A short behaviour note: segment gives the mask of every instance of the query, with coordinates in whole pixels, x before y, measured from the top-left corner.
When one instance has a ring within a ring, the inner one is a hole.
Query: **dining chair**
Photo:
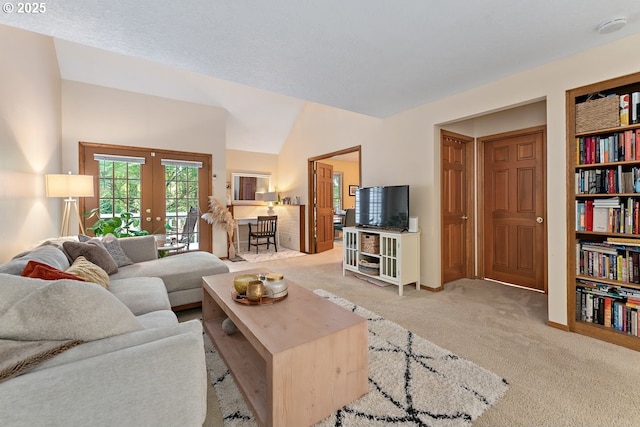
[[[277,215],[272,215],[270,216],[258,216],[256,224],[249,223],[249,240],[248,251],[250,251],[252,246],[256,246],[256,252],[257,254],[259,245],[267,245],[267,249],[269,249],[270,243],[273,243],[276,251],[278,250],[276,242],[277,224]],[[266,239],[266,242],[260,242],[260,239]],[[255,243],[251,242],[254,238]]]

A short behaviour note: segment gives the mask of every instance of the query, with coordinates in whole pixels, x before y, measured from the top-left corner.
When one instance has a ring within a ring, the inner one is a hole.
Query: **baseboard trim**
[[[424,285],[420,285],[420,289],[423,289],[432,292],[439,292],[444,290],[444,288],[442,285],[438,287],[435,288]]]
[[[568,332],[570,331],[569,326],[550,321],[548,321],[546,322],[548,326],[558,329]]]

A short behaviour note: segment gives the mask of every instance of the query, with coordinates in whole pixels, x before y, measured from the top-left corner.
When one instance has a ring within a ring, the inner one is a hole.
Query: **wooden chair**
[[[249,239],[248,251],[251,251],[251,245],[256,246],[256,253],[258,253],[258,246],[266,244],[268,250],[271,242],[273,244],[277,253],[276,235],[277,231],[277,215],[272,216],[258,216],[256,225],[249,223]],[[266,239],[266,242],[260,243],[260,239]],[[255,243],[252,243],[252,239],[255,239]]]

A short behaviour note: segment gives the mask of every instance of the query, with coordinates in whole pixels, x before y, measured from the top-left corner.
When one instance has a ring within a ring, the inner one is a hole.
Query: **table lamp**
[[[77,201],[74,197],[93,197],[94,193],[93,176],[87,175],[72,175],[69,171],[69,174],[48,174],[45,176],[46,180],[46,197],[64,197],[65,205],[61,225],[60,236],[65,236],[69,235],[71,207],[73,204],[82,234],[85,234],[78,208]]]
[[[262,193],[256,193],[256,199],[262,201],[269,202],[268,212],[267,210],[268,215],[272,215],[274,214],[273,203],[274,202],[278,200],[277,193],[275,192],[264,192]]]

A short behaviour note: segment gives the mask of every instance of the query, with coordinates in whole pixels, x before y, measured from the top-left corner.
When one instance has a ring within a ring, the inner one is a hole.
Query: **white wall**
[[[0,247],[0,263],[7,261],[16,254],[31,247],[43,239],[58,235],[63,203],[62,199],[45,197],[45,173],[61,173],[60,140],[60,78],[53,43],[50,38],[0,25],[0,57],[2,61],[0,68],[0,146],[2,151],[0,158],[0,223],[2,227],[2,243]]]
[[[359,145],[362,145],[362,163],[365,164],[370,156],[374,155],[376,134],[380,132],[382,128],[383,120],[314,103],[307,103],[303,109],[280,153],[278,161],[279,187],[288,195],[300,195],[302,204],[307,205],[307,212],[311,209],[308,192],[308,159],[314,157]],[[305,250],[308,250],[309,239],[305,239]],[[365,180],[360,185],[374,185]],[[375,177],[370,173],[370,178]],[[387,165],[387,171],[391,167]]]
[[[71,81],[62,80],[62,137],[63,169],[78,172],[78,142],[82,141],[150,148],[164,149],[211,154],[213,159],[212,170],[219,178],[213,180],[213,195],[226,204],[225,176],[226,172],[225,123],[226,113],[224,109],[168,99]],[[214,226],[213,253],[219,256],[226,256],[226,232]]]
[[[633,54],[640,41],[639,34],[590,51],[559,61],[405,112],[387,120],[386,134],[395,136],[403,144],[398,151],[398,164],[410,166],[395,169],[400,180],[405,180],[412,185],[412,215],[418,215],[423,232],[422,239],[422,281],[429,286],[438,286],[440,278],[440,212],[439,129],[440,125],[546,99],[547,147],[547,207],[549,286],[549,320],[559,324],[567,324],[566,271],[567,251],[566,232],[566,142],[565,91],[575,87],[638,71],[640,67],[640,57]],[[368,175],[388,164],[386,148],[363,163],[363,180],[367,180]],[[414,168],[416,157],[420,159],[421,168]],[[409,146],[404,141],[412,141]]]

